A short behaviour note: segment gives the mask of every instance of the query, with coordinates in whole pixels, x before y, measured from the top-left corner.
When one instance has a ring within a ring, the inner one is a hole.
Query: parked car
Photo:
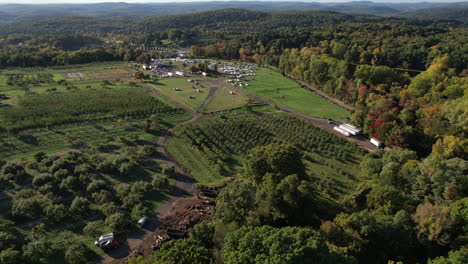
[[[114,237],[114,233],[108,233],[110,234],[105,234],[100,236],[95,242],[95,245],[102,249],[112,249],[118,247],[119,244],[118,241],[116,241]]]
[[[144,216],[138,220],[137,225],[137,226],[141,228],[146,224],[149,219],[147,216]]]

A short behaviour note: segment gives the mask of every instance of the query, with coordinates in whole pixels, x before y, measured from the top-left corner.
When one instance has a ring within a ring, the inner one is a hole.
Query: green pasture
[[[192,77],[184,77],[182,78],[163,78],[156,81],[146,81],[145,84],[152,87],[162,94],[175,101],[191,109],[196,110],[200,107],[207,96],[210,89],[209,82],[202,80],[198,81],[199,85],[197,85],[193,82],[188,82],[189,79],[195,79]],[[181,89],[181,91],[174,91],[175,87]],[[202,92],[196,92],[198,88]],[[194,86],[196,89],[190,87]],[[190,95],[193,98],[189,98]]]
[[[247,81],[248,85],[245,89],[248,91],[256,94],[272,101],[277,104],[306,115],[317,117],[332,118],[341,118],[349,116],[349,112],[344,109],[339,107],[315,94],[304,89],[298,84],[277,72],[264,68],[262,68],[257,71],[255,76],[251,76],[247,77]]]
[[[217,112],[231,109],[240,108],[249,104],[248,96],[243,93],[240,93],[229,88],[227,85],[223,85],[218,88],[213,96],[209,100],[204,109],[204,113]],[[230,90],[234,91],[234,94],[230,94]]]

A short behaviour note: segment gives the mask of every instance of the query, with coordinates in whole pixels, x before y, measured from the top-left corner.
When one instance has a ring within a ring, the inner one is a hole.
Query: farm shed
[[[352,135],[357,135],[361,133],[361,129],[358,128],[353,125],[349,124],[342,124],[338,127],[341,129],[347,132]]]
[[[348,137],[350,136],[350,133],[344,130],[337,126],[336,125],[333,129],[338,132]]]

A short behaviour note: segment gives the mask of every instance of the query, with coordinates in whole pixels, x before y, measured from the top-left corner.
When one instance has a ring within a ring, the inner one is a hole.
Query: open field
[[[256,72],[256,76],[248,76],[247,81],[248,85],[245,89],[248,91],[256,94],[297,112],[307,115],[316,117],[333,118],[341,118],[349,116],[349,112],[320,97],[319,96],[304,89],[300,85],[276,72],[265,68],[261,68]]]
[[[205,113],[216,112],[232,109],[239,108],[246,106],[250,103],[249,97],[243,93],[235,92],[232,94],[229,92],[233,89],[230,89],[229,85],[223,84],[216,90],[214,94],[209,100],[203,110]]]
[[[281,114],[261,114],[236,117],[225,119],[206,119],[176,129],[167,142],[167,147],[172,156],[176,158],[183,166],[189,169],[191,173],[199,183],[208,184],[217,182],[226,177],[235,175],[241,166],[242,156],[248,153],[253,147],[275,143],[287,143],[295,145],[305,153],[304,161],[310,174],[316,177],[324,193],[332,198],[336,199],[350,193],[355,182],[354,175],[357,170],[357,166],[363,154],[361,150],[353,144],[318,128],[304,121],[283,113]]]
[[[193,79],[193,77],[178,77],[176,78],[167,78],[159,79],[156,81],[145,81],[144,83],[152,87],[162,94],[183,105],[193,110],[198,109],[202,104],[205,99],[208,95],[210,89],[209,82],[207,82],[207,79],[200,79],[197,86],[194,82],[188,82],[189,79]],[[175,91],[174,88],[179,88],[181,91]],[[200,89],[200,92],[197,92],[197,89]],[[194,85],[195,89],[191,87]]]

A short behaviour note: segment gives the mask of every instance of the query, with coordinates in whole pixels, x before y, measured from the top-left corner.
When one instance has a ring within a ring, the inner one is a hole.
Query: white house
[[[184,73],[179,71],[176,71],[175,74],[182,77],[184,76]]]
[[[202,75],[206,77],[208,74],[206,72],[202,72]]]

